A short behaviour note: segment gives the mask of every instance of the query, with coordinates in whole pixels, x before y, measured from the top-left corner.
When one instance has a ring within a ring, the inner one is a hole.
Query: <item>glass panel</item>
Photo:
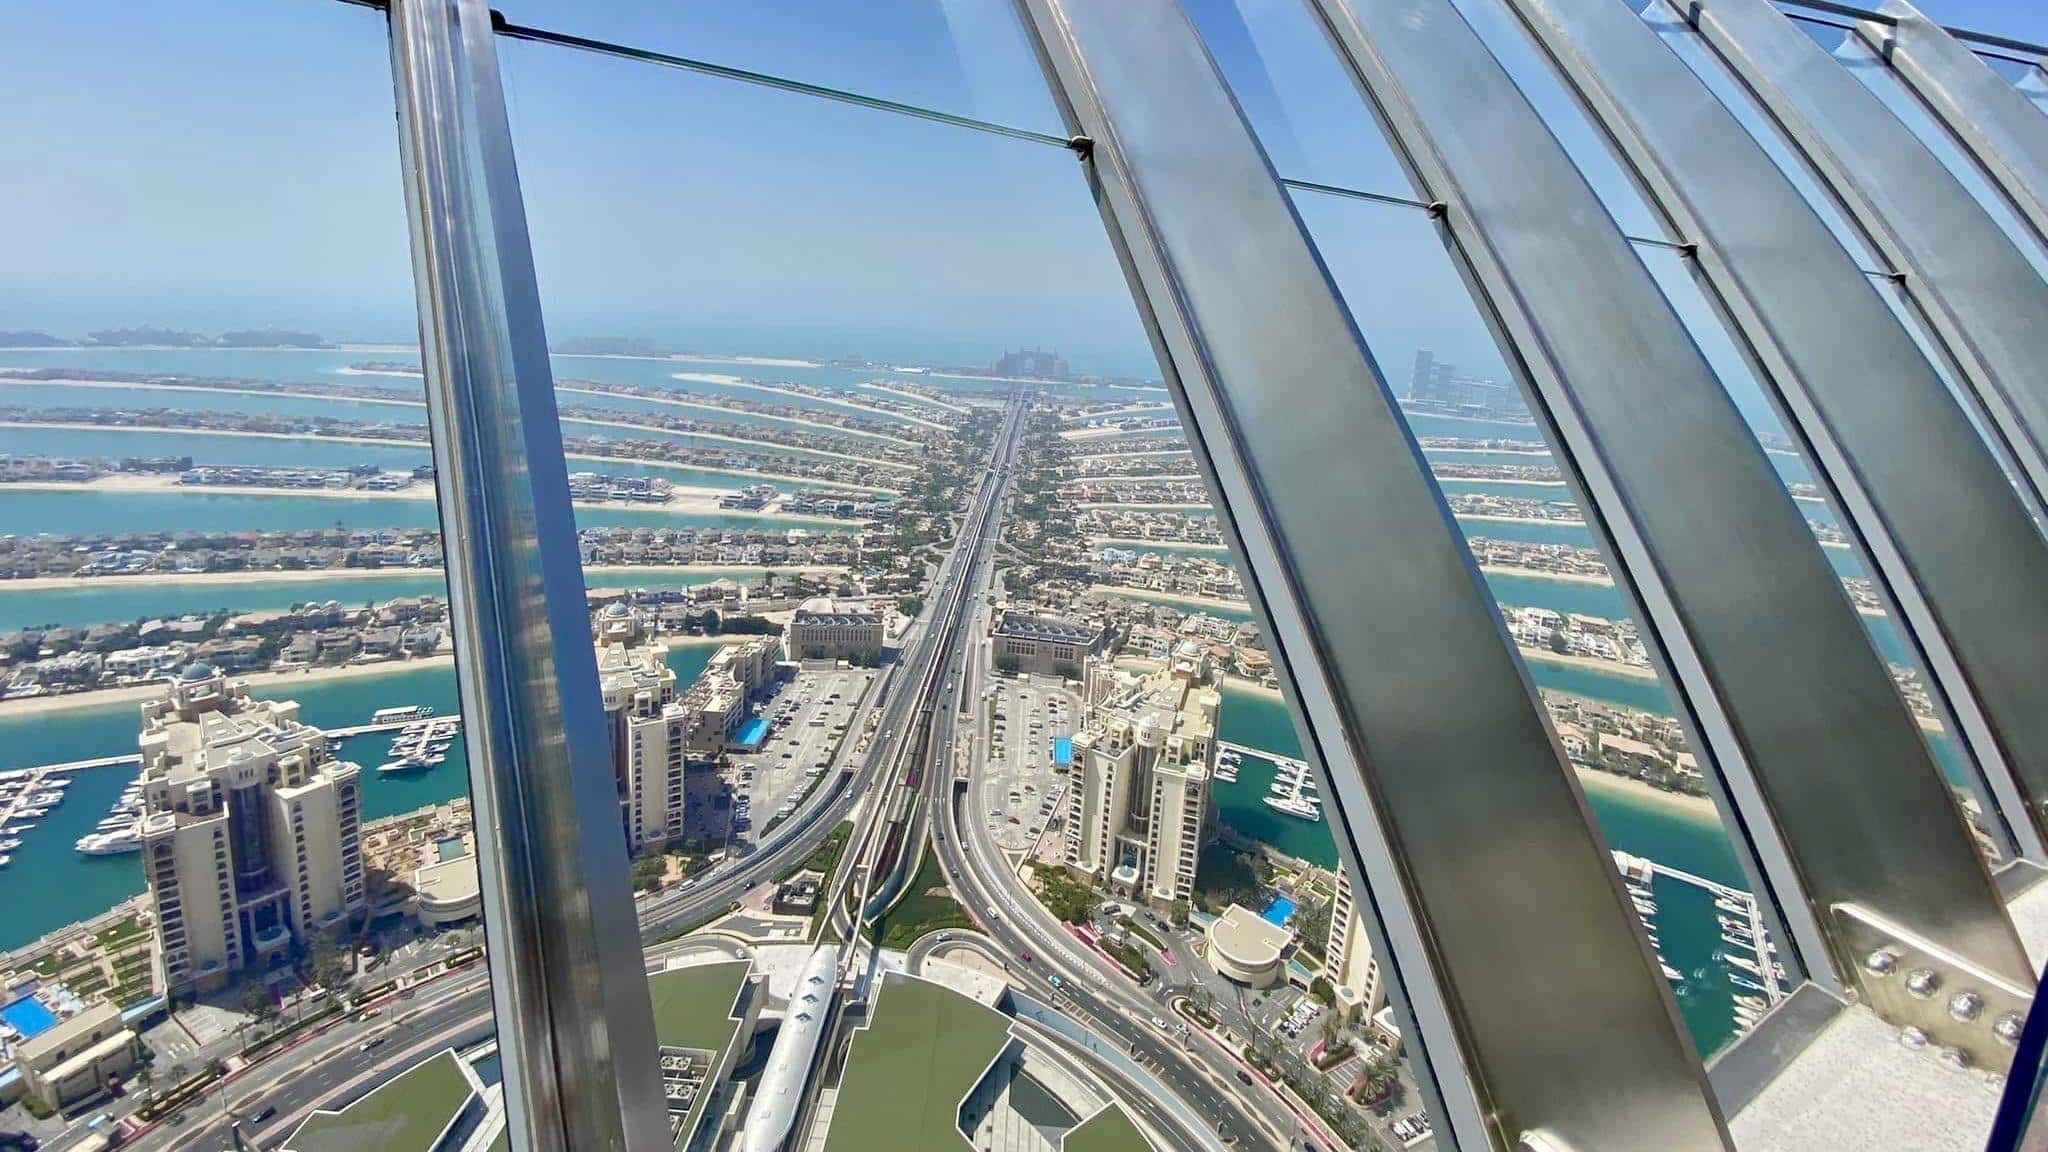
[[[1417,195],[1394,150],[1382,138],[1360,98],[1355,82],[1333,52],[1317,19],[1303,0],[1188,0],[1183,4],[1280,176],[1407,199]]]
[[[653,0],[587,4],[566,0],[509,0],[494,6],[513,23],[701,61],[1063,136],[1063,123],[1044,86],[1037,61],[1009,0],[899,0],[885,5],[851,4],[828,0],[697,0],[686,5]]]
[[[1007,963],[1015,994],[991,1012],[859,963],[845,1005],[873,996],[873,1023],[795,1095],[837,1090],[836,1105],[807,1124],[826,1150],[902,1146],[904,1075],[991,1128],[1030,1103],[1007,1067],[977,1080],[1007,1015],[1030,1016],[1150,1065],[1145,1081],[1045,1086],[1044,1132],[1069,1132],[1104,1099],[1173,1133],[1189,1122],[1249,1147],[1268,1146],[1299,1123],[1262,1077],[1293,1079],[1349,1142],[1422,1122],[1364,934],[1339,899],[1328,827],[1265,803],[1295,739],[1208,504],[1085,182],[1065,150],[685,72],[542,45],[501,45],[536,259],[564,400],[574,408],[687,403],[697,432],[748,438],[722,466],[749,472],[693,484],[773,485],[768,512],[826,480],[889,496],[829,573],[788,577],[728,612],[776,621],[790,667],[741,706],[738,741],[718,741],[668,775],[621,763],[622,807],[636,847],[651,968],[662,1044],[683,1044],[663,1004],[728,997],[703,981],[752,979],[703,925],[752,936],[755,976],[834,960],[865,880],[904,897],[865,928],[897,968],[927,977]],[[1199,741],[1188,764],[1156,767],[1162,798],[1111,813],[1101,801],[1132,786],[1134,766],[1111,751],[1109,735],[1144,706],[1102,699],[1113,683],[1171,710]],[[1008,504],[991,503],[1003,539],[1000,574],[926,569],[979,543],[986,467],[1016,395],[1028,398]],[[733,1055],[752,1100],[729,1124],[774,1132],[776,1084],[805,1010],[781,1008],[777,1038],[710,1058],[712,1093],[737,1091],[718,1070]],[[1292,938],[1314,995],[1286,990],[1284,961],[1269,955],[1233,982],[1208,958],[1210,925],[1234,903],[1242,908],[1219,932]],[[721,673],[657,686],[619,722],[653,765],[664,722],[696,723]],[[806,445],[839,453],[803,474],[792,446],[741,422],[772,408],[804,412]],[[615,660],[698,638],[645,625],[653,608],[629,594]],[[1217,692],[1186,691],[1158,666],[1185,646]],[[652,814],[671,811],[679,777],[686,809],[707,819],[664,840]],[[936,836],[894,822],[905,790],[921,797]],[[707,1140],[725,1094],[703,1114],[676,1114]],[[1224,782],[1196,775],[1231,747]],[[906,1012],[943,1021],[944,1044]]]
[[[1812,21],[1795,19],[1794,23],[1825,49],[1895,114],[1987,211],[2040,273],[2048,277],[2048,251],[1971,157],[1861,35]]]
[[[1887,267],[1840,205],[1770,116],[1759,106],[1753,95],[1720,64],[1710,46],[1665,3],[1654,0],[1639,7],[1641,16],[1735,116],[1778,165],[1859,264],[1868,270],[1883,270]]]
[[[1757,1013],[1782,993],[1741,963],[1756,957],[1723,939],[1715,900],[1751,907],[1742,872],[1667,696],[1639,640],[1639,626],[1601,557],[1580,508],[1521,401],[1501,354],[1428,218],[1418,211],[1301,193],[1295,201],[1366,340],[1399,392],[1405,364],[1416,363],[1409,396],[1443,375],[1502,388],[1515,402],[1488,420],[1472,411],[1409,401],[1403,407],[1466,534],[1612,849],[1647,863],[1628,862],[1638,912],[1657,944],[1674,996],[1701,1052],[1712,1054],[1753,1024]],[[1398,280],[1377,272],[1389,266],[1403,269]]]
[[[5,699],[0,711],[0,1080],[14,1082],[0,1131],[28,1130],[50,1147],[126,1141],[198,1147],[278,1145],[321,1104],[340,1109],[404,1071],[426,1122],[470,1122],[496,1094],[464,748],[458,733],[437,515],[417,369],[417,334],[384,19],[354,6],[218,0],[209,4],[54,4],[9,12],[0,63],[0,141],[11,161],[0,210],[11,225],[0,271],[0,506]]]
[[[1591,121],[1541,49],[1530,40],[1525,29],[1500,0],[1454,0],[1455,4],[1541,116],[1625,233],[1638,237],[1674,240],[1681,239],[1645,200],[1601,128]]]
[[[1981,818],[1989,799],[1978,794],[1976,774],[1966,749],[1953,736],[1944,710],[1930,694],[1930,681],[1916,649],[1882,608],[1868,574],[1816,479],[1811,462],[1804,458],[1754,374],[1746,354],[1740,350],[1679,252],[1640,244],[1637,251],[1768,454],[1791,496],[1806,514],[1818,542],[1841,577],[1875,649],[1882,655],[1977,834],[1976,842],[1989,861],[1999,863],[2010,853],[1995,820]]]

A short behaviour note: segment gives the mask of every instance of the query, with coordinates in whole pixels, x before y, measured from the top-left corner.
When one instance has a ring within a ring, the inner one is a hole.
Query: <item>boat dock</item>
[[[1229,741],[1217,740],[1216,744],[1217,750],[1234,752],[1241,756],[1251,756],[1274,763],[1279,768],[1300,771],[1306,771],[1308,767],[1306,760],[1283,756]]]
[[[1741,909],[1740,918],[1748,926],[1749,939],[1756,942],[1757,961],[1760,969],[1768,969],[1770,963],[1765,943],[1768,938],[1760,904],[1751,893],[1653,860],[1643,859],[1649,870],[1656,875],[1700,888],[1714,897],[1718,907],[1724,902],[1733,903]],[[1777,979],[1765,976],[1760,980],[1764,1001],[1774,1007],[1786,994]]]

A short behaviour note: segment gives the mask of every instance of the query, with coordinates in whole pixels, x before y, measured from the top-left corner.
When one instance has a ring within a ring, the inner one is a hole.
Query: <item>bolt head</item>
[[[2013,1045],[2020,1039],[2024,1026],[2024,1019],[2018,1012],[2008,1012],[2001,1015],[1994,1021],[1992,1028],[1995,1038],[2004,1044]]]
[[[1878,977],[1888,976],[1895,970],[1897,959],[1896,955],[1888,950],[1878,949],[1870,953],[1864,958],[1863,967],[1868,974]]]
[[[1928,1035],[1918,1027],[1907,1026],[1901,1029],[1899,1041],[1902,1046],[1910,1050],[1920,1050],[1928,1044]]]
[[[1923,999],[1931,998],[1941,987],[1941,977],[1935,970],[1920,967],[1909,972],[1906,977],[1906,988],[1910,995]]]
[[[1969,1022],[1974,1020],[1981,1014],[1984,1004],[1983,997],[1975,991],[1966,989],[1957,992],[1949,998],[1947,1009],[1950,1017],[1959,1022]]]
[[[1967,1070],[1970,1066],[1970,1059],[1968,1053],[1958,1047],[1942,1047],[1937,1054],[1937,1059],[1944,1065],[1958,1071]]]

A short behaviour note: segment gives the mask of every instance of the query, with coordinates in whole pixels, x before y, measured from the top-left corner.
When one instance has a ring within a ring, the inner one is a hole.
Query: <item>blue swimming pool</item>
[[[56,1016],[40,1002],[30,997],[25,997],[12,1002],[0,1009],[0,1018],[13,1028],[24,1038],[32,1038],[46,1031],[58,1022]]]
[[[1067,737],[1055,737],[1053,741],[1053,763],[1061,765],[1070,765],[1072,761],[1071,739]]]
[[[735,742],[743,748],[750,750],[758,748],[767,734],[769,722],[766,718],[756,717],[745,722],[740,729]]]
[[[1268,904],[1261,917],[1274,925],[1284,927],[1296,911],[1298,906],[1296,901],[1286,896],[1277,896]]]

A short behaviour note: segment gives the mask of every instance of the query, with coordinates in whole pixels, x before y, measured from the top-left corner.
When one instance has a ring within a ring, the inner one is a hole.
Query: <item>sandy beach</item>
[[[1061,415],[1062,422],[1071,422],[1087,420],[1112,418],[1127,415],[1164,414],[1174,411],[1172,405],[1156,403],[1150,404],[1140,403],[1124,407],[1101,411],[1083,413],[1079,412]]]
[[[1176,456],[1191,455],[1191,449],[1182,449],[1163,449],[1124,453],[1108,453],[1088,455],[1079,455],[1067,458],[1073,462],[1099,460]]]
[[[1563,489],[1565,485],[1562,480],[1538,480],[1511,478],[1442,476],[1437,474],[1436,478],[1440,484],[1471,484],[1512,485]]]
[[[1177,423],[1124,428],[1120,427],[1069,429],[1058,433],[1059,437],[1070,442],[1079,442],[1114,439],[1120,437],[1146,434],[1157,435],[1181,435],[1181,430]]]
[[[152,381],[136,382],[65,379],[33,380],[0,375],[0,386],[9,383],[31,386],[46,386],[109,390],[140,390],[251,396],[283,397],[342,403],[360,403],[425,409],[425,401],[398,397],[373,397],[290,390],[246,389],[210,385],[178,384]]]
[[[775,385],[728,375],[705,373],[673,373],[671,378],[687,381],[697,381],[746,389],[801,400],[805,400],[885,419],[896,419],[943,431],[946,426],[928,419],[843,399],[819,396]]]
[[[1142,550],[1150,548],[1164,547],[1180,550],[1209,551],[1223,553],[1228,552],[1228,546],[1220,542],[1215,543],[1102,536],[1089,537],[1089,547],[1109,546]]]
[[[1518,577],[1594,586],[1613,586],[1610,577],[1529,569],[1514,566],[1492,565],[1480,565],[1480,569],[1484,574]]]
[[[1440,447],[1422,445],[1425,454],[1481,454],[1504,455],[1524,455],[1536,459],[1548,459],[1552,456],[1547,450],[1539,447],[1535,448],[1491,447],[1486,448]]]
[[[0,421],[0,428],[35,429],[99,432],[130,432],[353,444],[430,450],[427,440],[343,436],[151,425],[108,425],[80,422]],[[705,466],[659,459],[571,452],[564,455],[570,460],[603,463],[634,463],[645,467],[745,477],[812,487],[840,489],[855,492],[898,493],[895,489],[836,480],[765,471]]]
[[[805,368],[818,368],[824,366],[817,362],[807,359],[742,355],[728,355],[724,356],[700,354],[674,353],[660,359],[699,363],[717,363],[764,367]]]
[[[1125,596],[1193,607],[1238,613],[1249,613],[1250,609],[1248,602],[1196,595],[1184,594],[1142,588],[1104,584],[1095,584],[1088,590],[1092,593],[1114,596]]]
[[[617,420],[595,419],[587,417],[563,416],[562,423],[596,427],[616,428],[641,433],[652,433],[743,445],[770,453],[805,455],[834,458],[880,467],[917,471],[915,464],[825,449],[795,446],[720,433],[678,430]]]
[[[67,589],[116,588],[158,586],[233,586],[243,584],[318,583],[441,573],[440,568],[334,568],[306,570],[259,570],[195,573],[171,573],[157,572],[89,577],[57,576],[0,580],[0,594]],[[587,585],[594,587],[604,580],[644,581],[677,579],[704,582],[736,574],[756,576],[770,571],[778,576],[840,574],[847,570],[842,566],[817,565],[765,567],[740,565],[658,566],[594,565],[583,567]]]
[[[1650,668],[1594,658],[1555,653],[1549,650],[1518,646],[1518,650],[1526,660],[1559,666],[1572,667],[1594,672],[1653,682],[1657,680],[1656,672]]]
[[[1629,777],[1575,766],[1579,780],[1587,792],[1600,792],[1627,798],[1636,803],[1656,807],[1687,818],[1718,825],[1719,815],[1712,798],[1666,791]]]
[[[392,492],[361,489],[301,488],[252,485],[210,485],[182,483],[175,475],[107,474],[86,482],[20,482],[7,484],[1,491],[19,491],[204,494],[356,500],[396,500],[429,501],[436,499],[433,485],[421,482]],[[705,514],[851,527],[853,522],[829,516],[779,512],[774,505],[757,510],[728,509],[719,507],[719,500],[730,492],[723,489],[682,486],[671,486],[671,499],[664,503],[618,503],[607,501],[575,501],[576,507],[629,508],[678,514]]]
[[[581,388],[570,385],[557,385],[557,393],[613,399],[627,399],[698,411],[718,413],[730,419],[737,418],[806,427],[826,433],[880,441],[909,446],[913,441],[884,433],[843,427],[825,422],[778,414],[746,411],[706,402],[650,395]],[[707,374],[675,373],[673,377],[680,380],[703,377]],[[708,382],[724,383],[731,378],[711,377]]]
[[[911,402],[921,403],[964,415],[970,413],[971,409],[963,405],[901,389],[879,381],[866,381],[858,387],[890,394]]]
[[[453,655],[439,655],[371,664],[325,667],[279,672],[269,671],[245,673],[231,678],[255,689],[267,689],[283,685],[329,683],[337,681],[367,678],[434,667],[453,667]],[[109,705],[136,703],[163,695],[163,684],[157,683],[44,697],[0,701],[0,718],[12,718]]]
[[[1548,519],[1480,514],[1454,513],[1455,518],[1462,521],[1546,525],[1562,527],[1584,528],[1587,524],[1581,519]]]

